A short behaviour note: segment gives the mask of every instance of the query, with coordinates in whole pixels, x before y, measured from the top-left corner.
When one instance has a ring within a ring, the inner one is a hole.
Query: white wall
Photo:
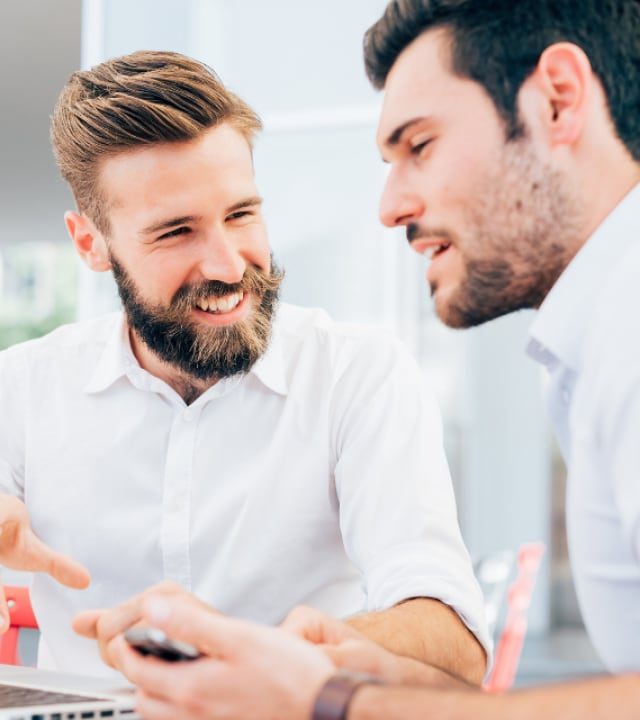
[[[284,296],[299,303],[325,305],[337,318],[380,322],[393,327],[417,351],[441,398],[446,420],[446,433],[464,533],[473,554],[477,556],[527,540],[549,540],[549,463],[548,434],[537,368],[523,355],[528,317],[521,314],[463,334],[446,330],[435,320],[424,282],[424,262],[408,252],[402,234],[381,230],[377,220],[377,202],[385,175],[373,141],[380,97],[370,89],[361,67],[362,32],[381,13],[385,0],[181,0],[83,0],[82,65],[87,66],[105,58],[143,48],[182,50],[214,66],[224,81],[264,115],[266,130],[256,149],[256,165],[274,250],[288,270]],[[79,0],[22,0],[0,4],[1,97],[21,99],[3,106],[0,177],[2,181],[0,240],[49,235],[65,239],[60,217],[70,200],[53,167],[47,140],[48,113],[65,78],[79,64]],[[80,315],[95,314],[116,304],[111,280],[86,272],[81,278]],[[545,630],[549,616],[546,568],[532,613],[532,630]],[[30,79],[21,81],[17,70]]]

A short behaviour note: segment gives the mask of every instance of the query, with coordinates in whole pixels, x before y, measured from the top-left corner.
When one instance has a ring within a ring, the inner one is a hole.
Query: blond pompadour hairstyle
[[[196,138],[204,131],[223,122],[231,124],[245,136],[250,144],[262,127],[259,117],[246,103],[225,87],[211,68],[195,60],[174,52],[141,51],[104,62],[88,70],[74,73],[61,92],[52,115],[51,138],[55,157],[62,176],[70,185],[79,210],[87,215],[104,235],[110,231],[106,202],[97,182],[101,160],[128,150],[158,143],[189,141]]]

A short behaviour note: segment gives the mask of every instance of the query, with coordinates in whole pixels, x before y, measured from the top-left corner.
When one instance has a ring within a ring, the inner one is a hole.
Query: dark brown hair
[[[640,0],[392,0],[379,20],[367,31],[364,41],[365,66],[371,82],[378,88],[382,88],[392,67],[403,50],[424,32],[441,27],[450,33],[452,70],[459,76],[471,79],[483,86],[493,101],[506,126],[508,139],[514,139],[523,133],[517,109],[517,97],[522,84],[535,69],[544,50],[554,43],[566,41],[580,46],[587,55],[605,91],[612,120],[619,137],[635,160],[640,160]]]

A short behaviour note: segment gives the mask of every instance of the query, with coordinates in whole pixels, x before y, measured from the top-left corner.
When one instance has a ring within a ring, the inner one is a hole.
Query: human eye
[[[431,145],[433,141],[433,137],[428,137],[426,138],[422,137],[410,143],[410,154],[417,157],[421,156],[427,147]]]
[[[229,214],[225,220],[230,221],[240,220],[245,218],[249,218],[255,215],[255,211],[247,209],[243,209],[241,210],[235,211]]]
[[[165,233],[157,238],[157,240],[163,240],[191,233],[191,228],[184,226],[180,226]]]

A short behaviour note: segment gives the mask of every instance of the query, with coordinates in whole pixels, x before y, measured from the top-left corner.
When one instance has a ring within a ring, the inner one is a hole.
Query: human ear
[[[89,268],[97,272],[103,272],[111,269],[108,248],[105,238],[97,229],[91,220],[84,215],[73,211],[67,211],[64,216],[65,225],[79,255]]]
[[[551,45],[541,54],[537,67],[529,80],[537,92],[541,107],[540,119],[551,146],[566,145],[575,145],[581,136],[586,122],[594,76],[589,59],[581,48],[571,43],[564,42]]]

